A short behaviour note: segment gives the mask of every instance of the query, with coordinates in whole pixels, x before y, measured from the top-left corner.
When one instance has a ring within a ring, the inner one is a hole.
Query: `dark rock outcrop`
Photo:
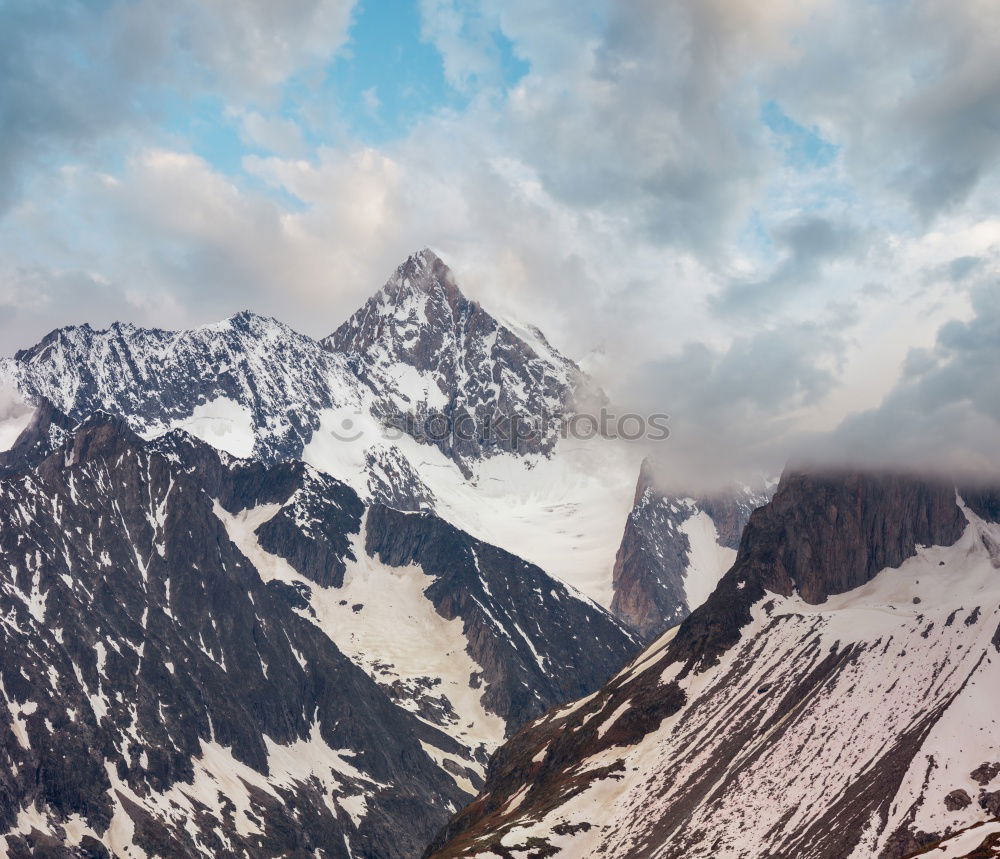
[[[946,482],[898,474],[786,472],[771,502],[750,515],[733,568],[727,572],[710,598],[685,621],[672,645],[673,652],[690,659],[713,661],[739,638],[739,630],[750,621],[749,607],[764,598],[766,592],[789,595],[796,591],[808,602],[819,604],[830,595],[842,593],[864,584],[885,568],[898,566],[922,545],[952,545],[965,529],[965,519],[956,503],[954,486]]]
[[[0,613],[11,622],[0,630],[0,733],[13,753],[0,763],[0,794],[9,813],[0,817],[0,835],[15,824],[19,810],[34,805],[48,822],[47,829],[9,833],[10,851],[64,850],[59,827],[77,813],[104,847],[114,846],[111,825],[132,827],[134,843],[155,855],[291,855],[323,845],[329,855],[386,856],[414,855],[467,795],[452,776],[479,786],[482,749],[469,749],[448,732],[458,719],[432,676],[407,682],[384,680],[383,666],[362,670],[334,644],[336,630],[322,626],[314,596],[345,586],[345,572],[362,549],[390,566],[417,565],[427,578],[426,599],[444,619],[461,618],[469,653],[482,669],[468,680],[488,710],[502,717],[510,732],[550,707],[598,689],[640,645],[615,619],[528,563],[468,536],[429,513],[405,513],[380,505],[366,509],[352,489],[301,463],[239,460],[177,430],[146,443],[123,420],[102,414],[84,420],[43,460],[0,481],[0,570]],[[264,579],[227,529],[259,509],[251,545],[286,561],[305,580]]]
[[[64,442],[75,423],[45,398],[41,398],[27,427],[20,434],[11,448],[0,453],[0,477],[34,468]]]
[[[691,574],[692,546],[683,525],[692,517],[701,513],[708,515],[716,528],[719,546],[734,549],[738,546],[741,533],[753,510],[767,503],[771,495],[763,482],[757,487],[734,487],[731,491],[707,496],[691,497],[668,493],[658,487],[652,463],[647,459],[642,463],[632,510],[628,518],[613,570],[613,612],[648,642],[683,620],[698,606],[690,604],[686,582],[689,574],[712,575],[706,568]],[[718,569],[716,577],[721,576],[725,569]],[[716,583],[707,582],[708,589]]]

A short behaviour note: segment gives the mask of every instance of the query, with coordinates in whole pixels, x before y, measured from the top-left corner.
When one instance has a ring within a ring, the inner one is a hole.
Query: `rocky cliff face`
[[[471,463],[499,452],[550,453],[558,437],[560,421],[585,402],[602,403],[603,397],[575,364],[555,351],[538,330],[501,322],[461,293],[449,268],[432,252],[426,249],[408,258],[384,287],[324,342],[326,347],[348,357],[352,369],[368,386],[384,395],[378,407],[384,420],[434,444],[468,470]]]
[[[51,404],[48,400],[42,399],[35,409],[30,421],[8,450],[0,451],[0,475],[10,474],[19,469],[29,469],[36,466],[64,442],[75,423]]]
[[[904,857],[995,817],[991,804],[1000,784],[1000,740],[992,701],[1000,690],[1000,526],[957,500],[954,486],[900,475],[786,473],[772,502],[751,515],[735,564],[709,599],[678,627],[653,644],[599,693],[548,714],[508,741],[492,762],[485,790],[446,828],[430,852],[439,857],[479,855],[487,849],[507,854],[696,857]],[[990,511],[988,490],[975,503],[982,514]]]
[[[6,798],[0,827],[14,856],[51,848],[55,855],[102,855],[134,845],[152,855],[249,855],[416,856],[435,830],[481,785],[487,753],[523,721],[568,698],[598,688],[638,646],[616,621],[534,567],[458,531],[434,516],[365,506],[352,489],[300,462],[265,463],[234,458],[176,430],[146,443],[120,419],[100,414],[67,432],[38,464],[36,444],[15,444],[0,493],[0,610],[8,621],[0,625],[0,730],[10,754],[0,760],[0,790]]]
[[[952,545],[964,531],[966,521],[955,501],[955,487],[947,482],[902,475],[791,472],[784,475],[771,503],[752,514],[745,529],[736,562],[706,602],[679,630],[672,648],[690,658],[714,660],[738,639],[740,629],[750,621],[750,607],[771,593],[789,596],[796,592],[808,603],[821,604],[827,597],[860,587],[885,568],[896,567],[915,554],[919,546]]]
[[[679,623],[706,599],[725,571],[732,565],[742,531],[754,509],[767,503],[771,495],[763,480],[758,487],[743,486],[711,496],[695,497],[668,493],[658,488],[651,463],[647,459],[641,467],[633,508],[628,518],[613,570],[613,612],[648,642]]]
[[[423,726],[394,703],[279,591],[269,586],[230,539],[199,482],[144,445],[121,422],[98,420],[86,424],[35,471],[1,481],[0,643],[0,734],[4,737],[0,768],[0,827],[14,856],[50,846],[54,855],[126,855],[137,847],[151,855],[286,855],[322,849],[329,855],[411,856],[463,793],[421,746]]]

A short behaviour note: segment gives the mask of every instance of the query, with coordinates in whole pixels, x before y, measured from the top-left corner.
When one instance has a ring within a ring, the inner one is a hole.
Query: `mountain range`
[[[822,857],[987,856],[1000,841],[1000,676],[1000,496],[994,489],[911,475],[801,469],[713,494],[667,488],[647,447],[608,437],[574,438],[566,423],[612,405],[613,399],[534,327],[492,314],[465,296],[442,259],[426,249],[409,257],[372,299],[320,341],[250,312],[184,332],[81,325],[59,329],[0,365],[0,846],[10,856],[643,856]]]

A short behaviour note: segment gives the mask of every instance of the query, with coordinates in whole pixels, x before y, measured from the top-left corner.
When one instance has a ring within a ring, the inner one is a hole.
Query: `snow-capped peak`
[[[362,380],[385,397],[384,416],[411,424],[414,417],[437,414],[446,416],[452,429],[445,438],[433,440],[448,455],[463,465],[500,452],[549,453],[555,442],[557,421],[575,410],[575,403],[584,395],[592,397],[596,388],[575,364],[552,347],[537,328],[502,321],[462,294],[449,267],[427,248],[410,256],[371,299],[322,343],[332,351],[343,353]],[[516,438],[511,424],[529,421],[538,429],[531,438]]]

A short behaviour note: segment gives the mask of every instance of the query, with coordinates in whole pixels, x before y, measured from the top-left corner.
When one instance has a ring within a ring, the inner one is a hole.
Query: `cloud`
[[[965,320],[951,320],[940,327],[933,346],[912,349],[907,356],[900,378],[878,406],[847,417],[831,435],[804,439],[795,448],[795,458],[923,470],[953,471],[985,479],[1000,475],[1000,385],[995,368],[1000,365],[1000,282],[995,266],[991,277],[970,290],[972,316]]]
[[[484,14],[478,4],[462,0],[420,0],[421,35],[424,40],[433,43],[441,54],[445,78],[456,90],[469,91],[475,83],[498,87],[503,75],[501,52],[498,44],[496,23],[488,13]]]
[[[762,280],[737,280],[727,285],[723,291],[712,298],[712,306],[721,314],[734,314],[749,316],[773,313],[781,306],[788,295],[813,289],[821,279],[822,268],[829,263],[858,250],[861,244],[861,234],[853,225],[837,222],[818,215],[797,215],[775,228],[773,236],[774,244],[783,250],[784,256],[769,276]]]
[[[268,152],[295,158],[305,157],[308,153],[302,129],[297,123],[290,119],[278,116],[265,116],[255,111],[232,109],[229,113],[240,121],[241,129],[241,136],[244,142],[251,146],[260,148]]]
[[[671,437],[650,452],[661,464],[662,479],[688,489],[694,486],[715,486],[765,473],[772,475],[781,469],[791,440],[795,437],[795,414],[822,401],[838,383],[837,369],[848,346],[846,333],[856,320],[850,313],[841,312],[813,323],[800,322],[775,325],[752,335],[738,336],[728,347],[715,349],[696,341],[687,343],[679,352],[646,365],[631,381],[628,404],[641,411],[666,410],[671,416]]]
[[[351,2],[220,3],[107,0],[62,11],[55,3],[8,3],[0,14],[0,94],[11,107],[1,120],[0,206],[7,205],[0,245],[13,323],[0,330],[5,353],[60,323],[114,316],[179,325],[209,321],[250,305],[319,337],[334,329],[412,250],[429,244],[445,256],[468,293],[494,309],[538,323],[560,349],[583,357],[622,404],[671,412],[676,433],[667,445],[679,467],[711,473],[771,466],[810,432],[837,426],[852,411],[865,410],[838,435],[879,439],[917,396],[946,398],[923,425],[927,438],[944,431],[946,416],[983,428],[994,418],[972,401],[952,375],[972,360],[966,329],[934,335],[947,318],[971,325],[968,295],[985,288],[999,254],[996,69],[989,35],[998,13],[978,0],[875,4],[780,0],[581,1],[531,0],[419,0],[423,38],[436,47],[451,92],[390,140],[366,141],[327,85],[327,66],[350,33]],[[356,104],[396,98],[352,68],[338,87],[356,85]]]
[[[68,305],[87,309],[74,316],[73,324],[90,322],[104,327],[122,316],[137,317],[150,324],[163,317],[164,305],[154,305],[142,294],[131,294],[128,289],[92,273],[76,270],[59,270],[42,267],[0,268],[0,339],[17,347],[29,347],[38,337],[37,332],[44,333],[57,326],[56,320],[61,320]]]
[[[924,223],[965,203],[995,170],[1000,152],[1000,68],[995,60],[995,31],[1000,22],[1000,7],[980,0],[918,0],[912,3],[831,3],[803,25],[797,39],[802,48],[797,60],[769,71],[767,86],[798,114],[807,117],[821,128],[826,139],[842,145],[853,174],[869,190],[901,198]]]
[[[275,100],[277,88],[290,77],[322,64],[345,40],[354,0],[296,0],[280,3],[252,0],[200,2],[184,0],[167,4],[146,0],[106,0],[70,5],[49,0],[13,0],[0,6],[0,213],[17,200],[29,170],[46,169],[66,158],[101,155],[100,146],[114,148],[127,132],[151,129],[161,118],[169,98],[182,101],[207,91],[241,105]]]
[[[369,115],[376,118],[381,108],[381,101],[378,94],[377,87],[372,86],[363,90],[361,94],[364,106]]]

